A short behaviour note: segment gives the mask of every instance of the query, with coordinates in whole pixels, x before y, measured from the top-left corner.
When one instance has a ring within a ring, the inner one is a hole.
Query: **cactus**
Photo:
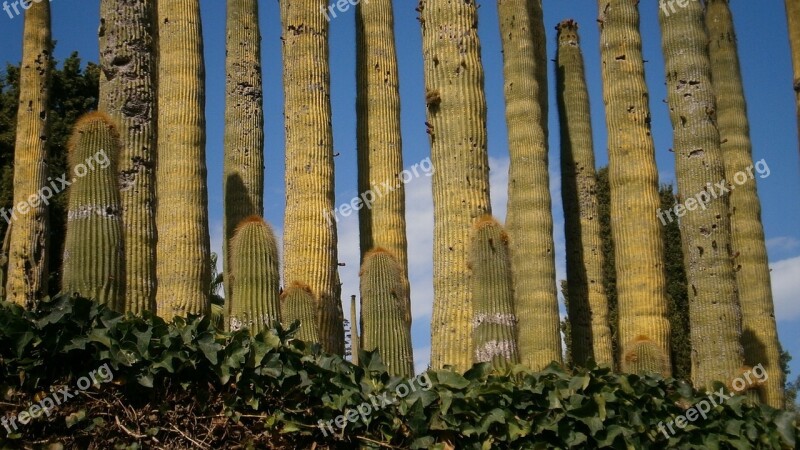
[[[479,50],[480,44],[477,32],[477,4],[473,2],[455,2],[448,0],[421,0],[418,7],[422,31],[424,73],[432,163],[435,170],[433,178],[434,230],[433,280],[434,288],[431,365],[434,369],[450,364],[457,370],[465,370],[472,365],[472,305],[467,266],[469,234],[474,221],[482,215],[491,213],[489,186],[486,123],[486,106],[483,88],[484,74]]]
[[[509,239],[502,227],[492,216],[487,215],[478,219],[474,225],[471,239],[469,264],[471,271],[471,281],[473,304],[473,322],[474,362],[491,362],[497,366],[507,363],[519,363],[520,359],[517,343],[517,318],[514,312],[514,290],[512,284],[511,263],[509,253]]]
[[[659,373],[664,373],[669,370],[668,366],[668,358],[659,344],[651,340],[646,336],[637,336],[633,341],[624,345],[625,353],[623,356],[623,364],[627,372],[636,374]]]
[[[562,355],[554,254],[553,227],[548,167],[548,111],[546,37],[543,21],[541,0],[499,0],[497,4],[504,57],[506,120],[508,124],[509,156],[508,212],[506,222],[510,239],[516,313],[519,318],[519,350],[522,363],[536,370],[542,369],[553,361],[562,362]]]
[[[765,385],[758,390],[763,401],[775,408],[783,408],[784,378],[780,363],[780,345],[778,339],[763,226],[761,220],[761,207],[757,192],[755,178],[739,186],[728,195],[731,215],[732,251],[740,253],[735,260],[737,286],[742,314],[743,344],[745,362],[750,365],[762,364],[770,375]],[[710,39],[709,51],[712,73],[712,80],[717,102],[717,114],[725,176],[726,180],[733,180],[738,172],[746,173],[749,167],[752,173],[753,161],[748,118],[737,48],[737,41],[731,12],[727,0],[707,0],[705,17]]]
[[[361,345],[365,351],[379,350],[389,372],[394,375],[408,378],[414,375],[413,357],[410,333],[405,322],[405,313],[408,296],[401,263],[387,249],[377,248],[366,253],[360,272],[361,312],[361,328],[362,332]]]
[[[359,353],[361,348],[359,335],[358,318],[356,307],[356,296],[352,294],[351,299],[350,317],[351,337],[351,362],[357,366],[359,363]]]
[[[252,215],[263,216],[264,178],[264,164],[263,99],[261,65],[261,38],[257,0],[227,0],[226,81],[224,165],[223,173],[225,245],[223,249],[226,280],[230,277],[231,264],[230,253],[231,242],[236,228],[244,218]],[[232,283],[225,283],[227,298],[232,298]]]
[[[270,328],[273,322],[281,320],[279,300],[280,278],[277,244],[271,227],[259,216],[252,216],[243,220],[237,228],[230,245],[230,260],[231,268],[228,282],[233,286],[232,295],[226,305],[228,319],[226,323],[231,330],[245,326],[254,334]]]
[[[359,210],[360,248],[362,260],[367,251],[376,247],[386,248],[397,258],[403,269],[404,282],[409,295],[406,299],[406,318],[409,331],[411,326],[410,305],[410,287],[408,283],[408,264],[405,213],[405,189],[400,175],[403,170],[402,146],[400,123],[400,107],[399,84],[394,31],[394,19],[391,0],[374,0],[358,3],[356,8],[357,112],[358,190],[372,204],[362,206]],[[378,196],[369,194],[382,185],[388,183],[395,189]]]
[[[280,0],[280,7],[282,28],[286,143],[285,147],[286,205],[284,220],[284,280],[303,280],[308,283],[314,298],[319,303],[320,339],[325,352],[344,355],[344,333],[342,305],[336,295],[337,243],[336,225],[332,218],[334,207],[334,159],[331,119],[328,32],[329,25],[321,11],[328,5],[324,0]]]
[[[795,94],[796,100],[798,131],[800,137],[800,0],[785,0],[785,4],[788,23],[789,35],[793,65],[793,89]]]
[[[658,191],[658,174],[655,162],[655,149],[650,127],[649,96],[645,82],[639,27],[638,0],[599,0],[601,62],[608,134],[609,178],[611,201],[612,232],[616,262],[619,321],[619,342],[623,344],[633,341],[637,335],[645,335],[658,344],[664,353],[669,356],[670,332],[664,263],[663,231],[657,217],[660,202]],[[664,375],[670,375],[671,366],[668,361]],[[622,368],[627,371],[623,359]],[[624,346],[620,352],[626,353]]]
[[[298,339],[308,343],[319,343],[319,326],[317,301],[314,299],[312,290],[308,285],[294,281],[280,296],[280,302],[282,321],[284,324],[289,325],[296,321],[300,321],[300,327],[295,337]]]
[[[156,222],[158,231],[157,256],[157,314],[166,320],[190,314],[206,314],[210,308],[208,288],[210,284],[210,244],[207,206],[208,202],[205,156],[205,97],[203,48],[199,0],[171,0],[158,2],[159,72],[158,162],[156,166],[156,175],[158,190]]]
[[[558,43],[556,64],[558,109],[561,125],[561,173],[563,205],[565,221],[568,313],[571,326],[571,352],[573,363],[584,367],[590,358],[599,364],[613,366],[614,362],[609,317],[608,301],[603,284],[603,269],[604,263],[598,207],[595,167],[588,91],[585,79],[583,57],[579,45],[578,24],[568,19],[557,26],[557,39]]]
[[[68,163],[73,174],[86,173],[70,186],[63,264],[62,291],[93,299],[114,309],[121,310],[124,302],[125,274],[121,202],[116,173],[120,148],[120,137],[111,117],[104,113],[92,112],[81,117],[76,123],[68,145]]]
[[[691,199],[698,194],[694,209],[690,208],[680,219],[689,297],[692,347],[692,379],[696,387],[710,386],[711,381],[725,381],[744,364],[741,342],[741,316],[731,255],[731,232],[727,196],[713,199],[706,185],[724,179],[725,174],[720,146],[720,135],[715,123],[716,107],[708,49],[708,36],[705,29],[702,3],[691,2],[687,5],[668,15],[662,8],[659,17],[662,33],[662,49],[664,54],[669,108],[674,132],[674,148],[679,198]],[[700,194],[706,195],[706,201],[701,200]]]
[[[47,150],[48,124],[48,105],[52,60],[52,49],[49,2],[28,3],[29,8],[25,11],[22,62],[20,70],[20,88],[17,119],[14,161],[14,193],[11,220],[14,224],[10,240],[6,284],[6,300],[22,305],[34,306],[37,299],[47,292],[47,216],[46,207],[41,200],[44,190],[51,191],[46,182],[47,167],[45,163]],[[18,209],[21,204],[25,212]]]
[[[118,162],[118,174],[122,211],[126,277],[125,298],[121,310],[138,313],[155,310],[156,276],[155,180],[156,118],[156,4],[155,0],[122,1],[118,0],[100,0],[101,25],[99,32],[101,66],[99,108],[110,115],[119,131],[121,146]]]

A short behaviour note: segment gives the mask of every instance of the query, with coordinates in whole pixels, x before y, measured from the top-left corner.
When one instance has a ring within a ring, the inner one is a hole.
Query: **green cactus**
[[[68,161],[72,173],[78,175],[85,174],[70,186],[68,206],[68,217],[63,260],[62,291],[93,299],[119,311],[123,306],[125,281],[124,250],[122,229],[121,204],[116,172],[120,145],[119,134],[111,118],[104,113],[93,112],[85,115],[77,121],[69,142]]]
[[[472,365],[472,306],[467,265],[469,235],[474,221],[482,215],[491,213],[489,186],[486,122],[486,105],[483,88],[484,74],[480,54],[480,43],[477,31],[478,5],[474,2],[443,0],[421,0],[418,7],[422,31],[424,74],[426,88],[427,118],[433,168],[434,246],[433,264],[434,298],[432,328],[431,367],[436,368],[451,364],[456,370],[465,370]]]
[[[618,341],[623,345],[634,340],[636,336],[645,335],[658,344],[664,353],[669,356],[670,342],[669,303],[666,291],[663,232],[656,214],[660,204],[654,142],[650,127],[649,95],[646,87],[639,23],[638,0],[598,0],[600,15],[600,40],[604,98],[608,133],[609,181],[611,192],[611,215],[617,278],[619,329]],[[671,365],[667,364],[664,376],[671,374]],[[621,363],[623,371],[628,371],[622,359]],[[623,346],[620,353],[628,352]]]
[[[295,337],[298,339],[308,343],[319,343],[319,331],[318,310],[317,301],[314,299],[312,290],[308,285],[298,282],[294,282],[281,294],[280,299],[282,322],[287,326],[296,321],[300,321],[300,327]]]
[[[500,224],[492,217],[488,215],[480,218],[475,223],[471,239],[469,264],[471,269],[471,281],[473,305],[473,328],[474,362],[491,362],[498,366],[508,363],[519,363],[520,358],[517,342],[517,318],[514,312],[514,295],[508,237]]]
[[[793,88],[796,100],[798,131],[800,136],[800,0],[785,0],[785,4],[788,23],[789,36],[792,55],[793,67]]]
[[[662,349],[660,345],[645,336],[639,336],[631,342],[627,343],[624,347],[626,349],[623,358],[623,364],[626,368],[626,372],[637,374],[657,373],[662,374],[669,370],[668,366],[668,358]]]
[[[356,306],[356,295],[352,295],[351,298],[350,319],[351,335],[351,362],[356,365],[358,365],[359,357],[359,352],[361,348],[360,343],[359,331],[358,322],[359,324]]]
[[[159,75],[158,156],[156,175],[158,190],[156,221],[158,231],[157,254],[157,314],[169,322],[173,317],[208,313],[210,307],[208,287],[210,283],[210,246],[208,214],[207,174],[205,152],[205,71],[199,0],[172,0],[158,2]]]
[[[52,47],[49,2],[28,3],[28,8],[24,15],[23,50],[20,76],[19,105],[26,105],[18,108],[14,160],[14,189],[12,219],[14,224],[9,245],[5,300],[30,307],[35,305],[36,300],[47,292],[47,208],[35,194],[52,190],[46,185],[47,167],[48,104],[52,62]],[[19,210],[20,205],[25,208],[25,212]]]
[[[156,68],[156,0],[121,1],[117,0],[100,0],[100,84],[99,109],[108,113],[120,132],[121,148],[118,160],[118,175],[121,201],[125,252],[126,283],[124,303],[120,309],[140,314],[145,311],[155,311],[156,277],[155,168],[157,115]]]
[[[778,339],[764,231],[761,219],[761,207],[757,192],[755,179],[746,182],[730,192],[729,196],[731,217],[732,250],[739,253],[735,260],[737,285],[742,313],[743,344],[745,363],[751,365],[762,364],[770,376],[758,391],[763,401],[775,408],[782,408],[784,400],[784,378],[780,362],[780,345]],[[732,15],[727,0],[707,0],[705,18],[710,40],[709,50],[712,72],[712,83],[716,94],[718,123],[726,180],[733,180],[736,174],[753,170],[752,146],[735,32]]]
[[[404,320],[407,293],[402,267],[393,254],[382,248],[376,248],[366,253],[360,273],[362,348],[367,351],[379,350],[389,372],[394,375],[408,378],[414,375],[413,357],[410,334]]]
[[[281,320],[279,299],[280,279],[277,244],[271,227],[258,216],[252,216],[243,220],[236,229],[230,247],[230,268],[229,283],[234,287],[231,298],[226,304],[228,318],[225,325],[232,330],[247,327],[254,334],[270,328],[273,322]]]
[[[725,178],[719,131],[716,125],[716,103],[708,47],[709,39],[705,28],[703,6],[700,2],[691,2],[671,13],[661,9],[659,19],[662,32],[662,48],[664,56],[669,109],[674,132],[675,169],[679,198],[685,199],[686,210],[680,219],[680,224],[688,287],[692,350],[692,379],[696,387],[708,387],[712,381],[727,381],[743,364],[743,350],[740,342],[741,332],[741,314],[731,253],[731,230],[727,196],[716,198],[716,190],[709,193],[709,185]]]

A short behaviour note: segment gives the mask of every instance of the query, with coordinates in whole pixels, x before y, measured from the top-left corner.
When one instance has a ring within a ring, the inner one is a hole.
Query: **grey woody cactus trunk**
[[[581,367],[590,360],[613,367],[614,363],[609,317],[608,301],[603,284],[604,253],[602,248],[601,227],[599,219],[594,152],[588,90],[585,79],[583,58],[579,44],[578,24],[569,20],[559,24],[557,38],[556,79],[558,108],[561,126],[561,175],[566,244],[566,250],[568,314],[570,322],[571,354],[573,362]]]
[[[210,262],[210,249],[208,219],[207,173],[205,159],[205,72],[199,0],[158,1],[159,47],[159,67],[158,90],[159,96],[157,182],[157,211],[156,220],[158,231],[157,258],[157,314],[169,322],[173,317],[191,314],[206,314],[209,310]]]
[[[509,172],[507,228],[510,239],[516,313],[519,319],[519,350],[522,363],[536,370],[542,369],[553,361],[562,362],[560,327],[557,293],[548,161],[548,107],[546,43],[541,0],[497,0],[504,59],[506,115],[510,153]]]
[[[424,70],[429,138],[431,145],[431,161],[436,170],[433,176],[434,228],[433,256],[434,302],[433,308],[431,366],[435,368],[450,364],[458,370],[465,370],[472,365],[472,303],[467,264],[471,227],[477,218],[490,212],[486,117],[486,105],[483,88],[484,75],[480,54],[480,44],[477,32],[477,5],[473,2],[442,0],[421,0],[418,7],[422,33]]]
[[[397,258],[402,267],[405,286],[409,289],[404,185],[400,177],[403,167],[400,115],[399,81],[394,32],[394,19],[391,0],[374,0],[358,3],[356,11],[357,106],[358,172],[358,192],[372,204],[359,208],[360,248],[362,259],[366,252],[376,247],[386,248]],[[410,330],[410,294],[404,307],[407,326]],[[375,189],[384,190],[386,182],[394,189],[376,196]]]
[[[20,72],[20,91],[18,107],[14,161],[14,192],[11,219],[13,225],[9,247],[6,289],[6,300],[22,305],[33,306],[38,298],[46,293],[47,267],[46,245],[47,237],[47,207],[40,200],[48,191],[53,194],[46,181],[46,162],[48,127],[48,104],[51,72],[52,50],[49,2],[32,3],[25,13],[22,62]]]
[[[226,83],[224,162],[223,172],[225,245],[223,249],[224,257],[226,298],[232,298],[230,278],[231,274],[230,247],[235,229],[243,219],[252,215],[263,216],[264,172],[263,94],[261,68],[261,38],[257,0],[227,0]]]
[[[713,380],[727,382],[739,374],[744,362],[741,343],[741,317],[731,252],[731,231],[727,196],[723,194],[718,199],[715,184],[726,177],[720,147],[720,135],[716,125],[716,107],[708,49],[708,38],[705,28],[702,5],[698,2],[689,2],[687,6],[668,13],[661,9],[659,16],[662,33],[662,49],[664,53],[668,100],[674,133],[673,137],[679,198],[685,202],[685,209],[680,221],[689,296],[692,346],[692,379],[696,387],[709,386]]]
[[[123,306],[125,290],[125,254],[123,241],[121,201],[117,178],[118,157],[121,147],[119,134],[111,118],[104,113],[93,112],[83,116],[76,124],[69,144],[68,163],[71,173],[79,177],[70,187],[63,263],[62,292],[75,293],[121,311]]]
[[[284,233],[284,281],[290,284],[297,282],[307,284],[319,308],[319,336],[324,349],[331,353],[344,355],[344,331],[342,305],[336,293],[337,247],[336,225],[332,214],[334,206],[334,162],[331,120],[328,32],[329,25],[322,11],[328,4],[323,0],[280,0],[283,49],[283,75],[285,102],[284,108],[286,135],[286,203]]]
[[[406,324],[405,315],[408,294],[401,263],[387,250],[377,247],[365,255],[360,274],[361,278],[360,288],[361,296],[361,345],[365,351],[379,350],[389,372],[394,375],[409,378],[414,375],[413,357],[410,333]]]
[[[110,115],[119,131],[121,143],[118,166],[118,176],[122,208],[123,230],[125,246],[126,280],[125,298],[121,310],[138,313],[155,310],[156,278],[156,264],[155,181],[157,98],[156,87],[157,68],[156,0],[121,1],[117,0],[100,0],[101,27],[99,31],[101,68],[99,109]]]
[[[492,217],[488,215],[478,219],[473,228],[470,245],[469,265],[471,272],[471,281],[473,301],[473,327],[474,363],[489,362],[498,367],[511,363],[519,363],[519,353],[517,343],[517,319],[514,309],[514,294],[509,247],[509,238],[502,226]]]
[[[780,362],[780,345],[778,339],[764,231],[761,219],[761,207],[757,192],[747,112],[733,20],[727,0],[707,0],[705,20],[710,40],[709,51],[714,89],[717,105],[717,120],[720,136],[725,178],[737,182],[737,187],[728,194],[734,259],[734,266],[742,315],[742,342],[744,349],[745,364],[752,367],[761,364],[769,374],[769,378],[759,389],[760,399],[774,408],[782,408],[784,400],[784,377]],[[738,181],[743,175],[746,181],[738,186]]]
[[[611,203],[612,230],[617,277],[619,328],[619,341],[622,354],[629,354],[643,338],[655,342],[666,356],[670,354],[670,328],[664,266],[664,251],[661,225],[656,215],[660,204],[658,189],[658,174],[655,162],[655,150],[650,123],[649,96],[645,80],[639,24],[638,0],[599,0],[601,62],[608,134],[609,176]],[[625,358],[620,359],[622,369],[629,372],[634,369],[625,363]],[[671,366],[668,358],[663,375],[669,375]]]
[[[785,0],[787,18],[790,43],[792,55],[793,67],[793,89],[795,94],[796,100],[798,132],[800,138],[800,0]]]

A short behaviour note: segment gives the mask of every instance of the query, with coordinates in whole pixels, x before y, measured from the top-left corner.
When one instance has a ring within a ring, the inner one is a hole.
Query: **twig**
[[[118,427],[119,427],[128,435],[137,439],[144,439],[148,437],[149,436],[134,433],[134,432],[130,430],[122,424],[117,416],[115,416],[115,421]]]
[[[173,425],[172,424],[172,429],[182,435],[183,437],[191,442],[201,448],[207,449],[211,448],[207,445],[198,441],[197,441],[189,436]]]
[[[357,436],[357,438],[368,442],[376,444],[383,447],[395,449],[401,449],[401,447],[397,447],[374,440],[367,438],[363,436]]]

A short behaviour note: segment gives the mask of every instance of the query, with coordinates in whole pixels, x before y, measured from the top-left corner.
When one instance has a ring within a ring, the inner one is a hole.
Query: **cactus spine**
[[[561,342],[555,269],[553,231],[548,166],[548,114],[546,36],[543,21],[541,0],[500,0],[497,2],[504,58],[505,95],[510,157],[509,174],[507,227],[510,238],[516,312],[519,318],[519,349],[522,363],[537,370],[542,369],[553,361],[562,362]]]
[[[365,351],[379,350],[389,372],[394,375],[408,378],[414,375],[413,358],[410,333],[405,321],[405,314],[408,294],[401,264],[387,249],[375,248],[365,255],[360,275],[362,347]]]
[[[10,239],[6,286],[6,300],[22,305],[33,306],[36,300],[46,293],[47,267],[46,245],[47,239],[47,217],[46,208],[35,194],[46,187],[46,147],[48,132],[48,104],[51,73],[52,49],[49,2],[30,3],[24,19],[23,52],[20,74],[20,88],[14,159],[14,193],[11,217],[14,224]]]
[[[405,189],[400,175],[403,170],[402,145],[401,137],[399,84],[394,31],[394,19],[391,0],[375,0],[358,3],[356,11],[357,74],[357,90],[358,192],[366,193],[388,182],[395,189],[374,199],[370,207],[364,206],[359,210],[360,248],[362,259],[366,252],[375,247],[384,247],[396,256],[403,269],[404,282],[409,291],[407,244],[405,213]],[[406,310],[407,328],[411,325],[409,292],[404,306]]]
[[[331,119],[328,34],[328,23],[322,12],[328,4],[323,0],[280,0],[282,26],[286,135],[286,203],[284,233],[284,280],[303,280],[307,282],[315,299],[320,306],[320,338],[324,349],[329,353],[344,354],[344,331],[342,305],[336,294],[337,244],[336,226],[332,216],[334,209],[334,170]]]
[[[466,370],[472,363],[472,304],[467,265],[469,236],[474,220],[490,212],[486,119],[486,104],[483,89],[484,74],[480,57],[480,44],[477,32],[477,5],[473,2],[455,2],[447,0],[421,0],[419,6],[422,35],[427,108],[433,167],[447,170],[435,170],[433,178],[434,228],[434,263],[433,268],[434,290],[431,366],[437,368],[451,364],[458,370]]]
[[[655,373],[663,373],[671,369],[667,368],[668,358],[661,348],[659,344],[651,340],[645,336],[639,336],[626,346],[626,350],[623,356],[623,362],[627,372],[636,374]]]
[[[125,275],[121,203],[116,173],[120,148],[120,137],[111,117],[103,113],[95,112],[84,115],[76,124],[69,143],[68,160],[71,173],[82,177],[70,186],[63,265],[62,290],[69,293],[76,293],[87,298],[91,298],[116,310],[122,309],[124,299]]]
[[[119,309],[136,313],[155,310],[156,276],[155,206],[156,108],[156,5],[154,0],[121,1],[117,0],[100,0],[101,25],[99,33],[101,74],[100,79],[100,110],[108,112],[119,131],[121,146],[118,162],[118,173],[125,247],[126,286],[124,303]]]
[[[663,232],[657,218],[657,211],[659,207],[658,176],[654,155],[655,149],[650,127],[649,96],[645,82],[639,27],[638,0],[598,0],[600,11],[600,39],[604,96],[608,134],[609,169],[612,227],[616,264],[619,319],[619,340],[622,354],[626,354],[637,336],[644,335],[657,344],[665,354],[669,355],[670,332],[664,263]],[[623,358],[621,362],[623,371],[630,371]],[[670,375],[671,367],[668,361],[664,375]]]
[[[264,166],[263,97],[261,67],[261,40],[257,0],[227,0],[226,79],[224,177],[223,183],[224,199],[224,225],[225,229],[224,264],[227,280],[231,276],[230,246],[236,228],[243,219],[252,215],[263,216],[264,176]],[[232,298],[231,283],[226,282],[226,297]]]
[[[579,45],[578,24],[568,19],[558,25],[556,70],[557,80],[557,97],[561,128],[561,171],[562,193],[565,223],[569,316],[571,327],[571,349],[573,362],[581,367],[590,360],[610,366],[614,364],[607,298],[603,284],[604,255],[602,251],[601,228],[599,218],[594,155],[588,91],[585,79],[583,57]]]
[[[790,44],[792,53],[793,67],[793,87],[796,99],[797,112],[798,132],[800,138],[800,0],[785,0],[787,18],[788,22]]]
[[[259,216],[252,216],[243,220],[237,228],[230,245],[230,260],[231,268],[229,282],[233,286],[232,295],[226,305],[228,316],[227,326],[232,330],[246,327],[254,334],[270,328],[274,320],[281,321],[279,298],[280,280],[277,244],[272,228]]]
[[[517,318],[514,312],[514,290],[512,286],[511,262],[509,252],[509,239],[502,227],[492,216],[487,215],[478,219],[474,225],[471,239],[469,264],[471,271],[471,282],[473,302],[473,328],[474,362],[491,362],[498,367],[508,363],[519,363],[520,359],[517,343]]]
[[[159,47],[159,97],[157,181],[157,209],[156,220],[158,232],[157,255],[157,314],[169,322],[174,316],[185,316],[191,313],[204,314],[209,311],[210,249],[208,221],[205,152],[205,73],[199,0],[158,1]]]
[[[295,282],[283,291],[280,297],[282,320],[284,324],[289,325],[296,321],[300,321],[300,327],[295,337],[298,339],[308,343],[319,343],[319,326],[317,301],[315,300],[311,289],[308,285],[299,282]]]
[[[698,2],[691,2],[669,15],[662,9],[659,14],[661,28],[669,107],[674,133],[674,147],[679,198],[689,199],[697,194],[702,208],[693,208],[680,219],[689,297],[692,347],[692,376],[695,387],[708,386],[711,381],[728,381],[743,365],[743,354],[740,342],[741,330],[741,316],[731,255],[731,232],[727,197],[712,199],[708,184],[724,179],[725,174],[720,147],[720,135],[715,123],[716,104],[712,84],[707,35],[703,15],[703,6]],[[705,195],[704,202],[698,193]]]

